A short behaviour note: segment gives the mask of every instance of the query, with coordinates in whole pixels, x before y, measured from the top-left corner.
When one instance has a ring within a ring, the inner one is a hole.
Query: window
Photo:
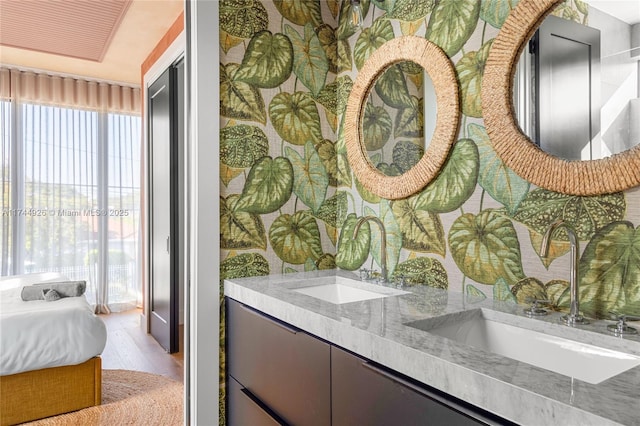
[[[88,300],[99,306],[98,311],[120,310],[141,303],[139,255],[140,213],[140,176],[141,120],[138,114],[112,112],[11,100],[0,102],[2,181],[2,219],[0,223],[1,275],[41,272],[60,272],[72,279],[86,279]]]

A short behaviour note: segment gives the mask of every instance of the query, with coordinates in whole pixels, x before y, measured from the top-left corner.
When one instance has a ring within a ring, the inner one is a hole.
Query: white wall
[[[187,42],[187,75],[190,82],[187,92],[187,121],[188,125],[187,154],[189,165],[189,236],[190,280],[187,286],[187,296],[189,301],[187,323],[188,336],[187,349],[187,371],[186,384],[189,398],[186,404],[186,424],[197,425],[218,425],[219,365],[219,303],[220,291],[219,250],[219,123],[216,119],[219,115],[219,30],[218,25],[219,1],[186,1],[185,7]]]

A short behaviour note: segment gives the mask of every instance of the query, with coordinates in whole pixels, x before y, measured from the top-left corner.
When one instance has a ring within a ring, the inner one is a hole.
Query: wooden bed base
[[[56,415],[100,404],[101,400],[101,381],[102,377],[101,358],[97,356],[81,364],[76,365],[50,368],[4,376],[0,377],[0,426],[11,425]]]

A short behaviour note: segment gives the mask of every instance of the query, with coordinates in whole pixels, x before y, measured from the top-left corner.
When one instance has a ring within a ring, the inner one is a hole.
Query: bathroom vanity
[[[392,424],[413,425],[423,424],[425,419],[441,424],[460,425],[505,424],[505,421],[427,386],[416,382],[372,361],[359,356],[228,298],[226,302],[228,331],[227,348],[229,384],[228,401],[229,410],[228,423],[232,425],[288,424],[309,425],[384,425]]]
[[[307,425],[390,424],[422,424],[426,419],[438,424],[499,424],[634,425],[640,417],[636,394],[640,381],[640,340],[637,336],[621,338],[609,335],[605,327],[612,321],[595,321],[579,329],[561,325],[558,312],[534,320],[523,315],[523,306],[490,300],[474,300],[460,294],[422,286],[405,287],[401,289],[358,281],[353,274],[339,271],[323,271],[225,281],[227,336],[228,424],[294,424]],[[551,338],[559,341],[560,352],[548,356],[556,347],[546,345]],[[584,375],[590,370],[604,372],[599,376]],[[599,359],[580,358],[586,351]],[[499,342],[503,335],[508,343]]]

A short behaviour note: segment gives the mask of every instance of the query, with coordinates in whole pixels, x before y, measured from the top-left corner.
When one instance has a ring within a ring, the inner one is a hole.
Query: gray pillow
[[[55,290],[51,289],[46,289],[42,290],[43,297],[45,301],[55,301],[60,299],[61,297],[59,293]]]
[[[21,297],[23,301],[44,300],[44,295],[43,290],[56,290],[60,298],[67,297],[75,297],[83,295],[86,289],[86,281],[83,280],[79,281],[51,282],[43,283],[39,283],[23,287],[21,293]]]

